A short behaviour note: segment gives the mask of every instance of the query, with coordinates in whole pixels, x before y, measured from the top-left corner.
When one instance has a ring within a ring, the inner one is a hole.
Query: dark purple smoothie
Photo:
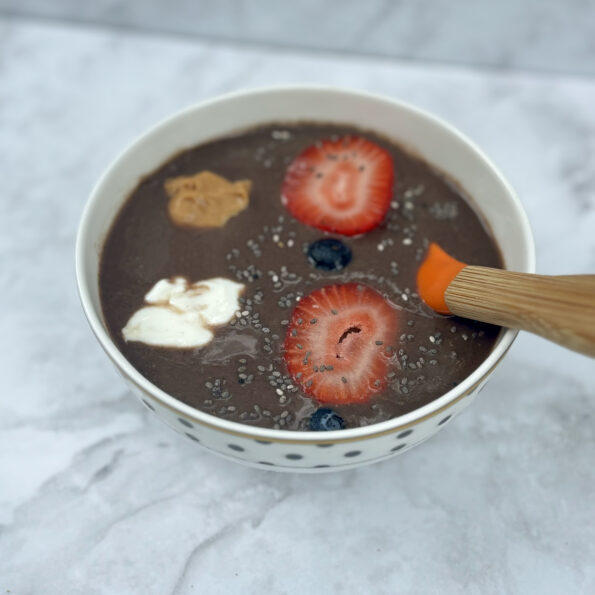
[[[301,392],[289,376],[283,356],[283,341],[296,300],[325,285],[356,281],[382,292],[400,311],[398,333],[394,340],[395,362],[388,374],[388,388],[365,403],[331,406],[350,428],[383,421],[419,408],[450,390],[471,373],[491,352],[501,328],[432,312],[416,294],[415,274],[431,240],[437,242],[449,253],[468,264],[502,267],[502,259],[492,235],[461,189],[437,170],[389,140],[352,127],[301,123],[266,125],[201,145],[176,155],[156,171],[147,175],[130,195],[115,220],[105,242],[100,265],[99,284],[104,317],[112,337],[121,352],[149,381],[178,399],[198,409],[223,418],[257,426],[306,431],[310,417],[321,405]],[[319,231],[292,218],[281,203],[280,191],[287,166],[304,148],[323,138],[348,134],[361,135],[387,150],[394,160],[395,178],[393,201],[382,225],[359,237],[343,237]],[[221,276],[245,284],[239,315],[226,325],[216,329],[214,340],[204,347],[192,349],[163,348],[123,340],[122,329],[134,312],[142,306],[145,295],[158,280],[181,275],[192,282]],[[250,207],[229,220],[223,228],[194,229],[175,226],[168,215],[164,182],[172,177],[192,175],[207,169],[230,180],[251,179]],[[311,243],[324,237],[336,237],[351,248],[353,258],[345,270],[329,272],[314,268],[305,255]]]

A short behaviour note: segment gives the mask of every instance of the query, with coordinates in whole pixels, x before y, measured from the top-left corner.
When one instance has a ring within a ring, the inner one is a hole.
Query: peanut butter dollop
[[[241,180],[232,182],[212,172],[206,170],[189,177],[182,176],[168,179],[164,183],[165,190],[169,197],[168,209],[170,217],[174,223],[182,226],[202,228],[207,227],[223,227],[229,219],[244,210],[249,205],[249,194],[253,183],[249,180]]]

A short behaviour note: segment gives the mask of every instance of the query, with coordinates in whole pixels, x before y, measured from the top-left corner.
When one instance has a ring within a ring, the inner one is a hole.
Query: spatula
[[[421,297],[427,304],[439,313],[450,314],[516,329],[529,331],[577,352],[595,357],[595,275],[547,276],[516,272],[479,266],[468,266],[450,256],[436,244],[432,243],[417,275],[418,290]]]

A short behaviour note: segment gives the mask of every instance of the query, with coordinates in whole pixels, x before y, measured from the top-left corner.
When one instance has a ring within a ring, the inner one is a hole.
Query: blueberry
[[[324,238],[314,242],[309,246],[307,254],[308,261],[317,268],[329,271],[340,270],[347,266],[350,262],[352,257],[352,253],[349,247],[339,240],[330,238]]]
[[[310,419],[309,428],[312,431],[328,431],[345,429],[344,420],[336,413],[332,410],[327,408],[321,408],[314,412]]]

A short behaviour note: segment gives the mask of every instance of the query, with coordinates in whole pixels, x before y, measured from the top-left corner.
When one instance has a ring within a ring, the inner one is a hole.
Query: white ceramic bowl
[[[447,123],[417,108],[385,97],[328,87],[292,86],[233,93],[193,106],[163,121],[136,140],[112,163],[94,188],[82,216],[76,245],[76,273],[82,305],[91,327],[101,345],[137,397],[169,426],[206,448],[227,458],[267,469],[299,471],[323,471],[345,469],[382,460],[403,452],[429,438],[472,401],[514,340],[517,332],[510,330],[503,332],[491,354],[472,374],[454,388],[423,407],[391,420],[359,428],[328,432],[303,432],[257,428],[219,418],[186,405],[149,382],[126,360],[110,338],[102,316],[98,287],[99,258],[105,237],[116,214],[141,177],[155,169],[177,152],[221,136],[264,123],[307,120],[325,123],[346,123],[377,132],[402,144],[456,180],[473,198],[478,209],[489,222],[503,255],[507,269],[534,273],[534,247],[530,227],[520,202],[513,190],[489,159],[470,141]]]

